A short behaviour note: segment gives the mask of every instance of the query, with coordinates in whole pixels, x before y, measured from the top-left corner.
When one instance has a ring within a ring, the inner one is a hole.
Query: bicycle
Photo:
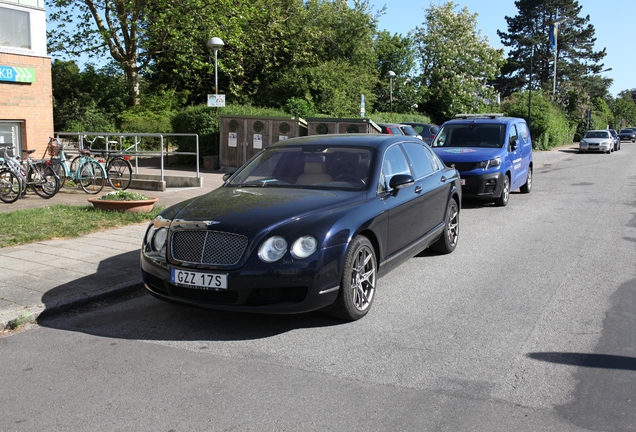
[[[23,160],[8,154],[8,150],[15,150],[16,146],[2,146],[1,150],[3,154],[3,168],[0,172],[0,176],[3,180],[0,190],[0,200],[9,203],[15,202],[20,197],[26,193],[27,188],[32,188],[35,193],[44,199],[48,199],[54,196],[59,190],[59,179],[47,161],[39,160],[35,160],[30,156],[36,150],[22,150],[28,156]]]
[[[118,152],[111,152],[109,145],[114,144],[120,144],[116,141],[110,141],[102,136],[96,136],[90,141],[85,134],[83,139],[91,145],[89,147],[93,153],[100,153],[105,159],[105,168],[108,181],[113,189],[126,190],[130,185],[132,181],[132,165],[129,160],[130,156],[124,155]],[[103,139],[106,143],[106,149],[94,149],[93,146],[97,139]]]
[[[61,184],[65,183],[66,179],[70,179],[79,185],[87,194],[97,194],[103,189],[105,182],[106,172],[103,166],[97,161],[91,158],[91,151],[82,149],[79,150],[80,155],[74,158],[70,165],[64,151],[64,145],[55,138],[50,138],[47,148],[47,152],[52,156],[51,161],[52,168]]]

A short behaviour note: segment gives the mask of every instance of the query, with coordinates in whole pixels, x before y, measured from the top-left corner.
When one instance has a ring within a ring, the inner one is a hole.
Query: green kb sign
[[[16,82],[27,83],[33,83],[35,80],[35,70],[32,68],[25,68],[4,66],[0,66],[0,81]]]

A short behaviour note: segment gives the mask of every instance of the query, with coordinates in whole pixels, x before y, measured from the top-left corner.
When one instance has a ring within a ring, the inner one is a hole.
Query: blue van
[[[533,160],[532,155],[532,142],[527,124],[523,118],[506,117],[501,114],[458,114],[455,119],[444,122],[430,146],[448,167],[453,166],[460,172],[463,196],[492,201],[499,206],[506,206],[509,199],[510,191],[518,189],[523,193],[530,193],[532,186]]]

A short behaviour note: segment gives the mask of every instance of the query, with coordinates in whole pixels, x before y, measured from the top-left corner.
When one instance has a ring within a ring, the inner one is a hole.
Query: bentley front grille
[[[248,243],[247,237],[237,234],[215,231],[210,231],[198,230],[196,231],[178,231],[173,234],[172,239],[172,257],[176,260],[189,263],[197,264],[220,265],[234,265],[238,263],[244,252]]]

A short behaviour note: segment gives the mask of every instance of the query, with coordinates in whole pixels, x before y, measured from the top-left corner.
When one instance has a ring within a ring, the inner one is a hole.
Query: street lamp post
[[[392,123],[392,103],[393,99],[392,92],[392,88],[393,78],[395,78],[396,74],[394,71],[390,70],[389,72],[388,70],[387,76],[389,77],[390,83],[390,120]]]
[[[215,94],[218,94],[218,69],[217,65],[218,61],[218,50],[224,47],[224,43],[222,39],[218,37],[213,37],[206,43],[209,48],[214,50],[215,58]]]
[[[558,44],[557,46],[558,30],[558,25],[564,22],[569,18],[565,17],[555,19],[552,23],[554,27],[552,30],[554,33],[554,63],[553,86],[553,100],[556,92],[556,80],[557,60]]]
[[[207,43],[208,48],[213,49],[215,57],[215,97],[218,97],[218,50],[224,47],[224,43],[222,39],[218,37],[212,37]],[[219,116],[219,109],[217,104],[215,115],[215,126],[216,130],[215,137],[217,151],[220,151],[220,147]]]

